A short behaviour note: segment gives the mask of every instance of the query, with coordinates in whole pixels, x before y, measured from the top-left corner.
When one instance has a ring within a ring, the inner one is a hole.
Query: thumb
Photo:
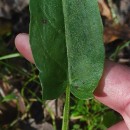
[[[108,62],[105,63],[105,67],[103,76],[100,82],[98,87],[96,89],[94,93],[96,99],[103,103],[104,104],[118,112],[122,115],[127,126],[130,130],[130,68],[125,66],[121,65],[111,62],[106,61]]]

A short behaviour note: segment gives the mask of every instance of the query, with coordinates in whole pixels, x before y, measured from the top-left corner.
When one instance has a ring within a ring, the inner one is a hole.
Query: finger
[[[115,110],[120,113],[123,117],[126,123],[128,128],[130,129],[130,68],[125,66],[120,65],[112,62],[108,62],[108,60],[105,64],[105,67],[103,76],[100,82],[98,87],[96,89],[94,93],[96,99],[103,103],[104,104]]]
[[[118,123],[107,129],[108,130],[129,130],[124,121],[122,121]]]
[[[29,42],[29,38],[28,34],[20,34],[16,36],[15,41],[15,45],[18,51],[29,61],[33,63],[34,63],[34,59],[33,58],[32,53]]]

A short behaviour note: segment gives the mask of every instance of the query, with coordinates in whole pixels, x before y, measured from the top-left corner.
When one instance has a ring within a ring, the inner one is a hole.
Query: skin
[[[121,114],[124,120],[120,122],[109,128],[107,129],[110,130],[130,130],[130,68],[126,66],[121,65],[110,61],[105,61],[104,73],[100,81],[98,86],[94,92],[94,96],[97,100]],[[32,63],[34,63],[34,58],[33,60],[32,53],[30,47],[29,40],[29,36],[26,34],[20,34],[16,37],[15,42],[15,44],[17,49],[26,59]]]

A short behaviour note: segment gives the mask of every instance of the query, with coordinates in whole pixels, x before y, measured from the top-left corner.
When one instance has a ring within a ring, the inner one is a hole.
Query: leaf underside
[[[104,56],[103,37],[103,33],[102,24],[97,3],[97,0],[61,0],[40,0],[38,1],[34,0],[30,0],[30,12],[31,16],[30,29],[30,40],[33,56],[35,60],[36,65],[39,70],[40,80],[42,85],[43,91],[43,99],[52,99],[57,98],[64,92],[67,85],[69,85],[72,93],[77,97],[83,99],[91,98],[93,91],[97,85],[101,77],[103,69],[104,63]]]

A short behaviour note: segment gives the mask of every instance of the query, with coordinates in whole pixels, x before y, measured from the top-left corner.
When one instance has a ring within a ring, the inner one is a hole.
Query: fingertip
[[[15,39],[15,45],[17,49],[26,59],[32,63],[34,63],[34,59],[33,58],[31,49],[29,41],[29,37],[28,34],[22,33],[23,34],[18,34]]]

